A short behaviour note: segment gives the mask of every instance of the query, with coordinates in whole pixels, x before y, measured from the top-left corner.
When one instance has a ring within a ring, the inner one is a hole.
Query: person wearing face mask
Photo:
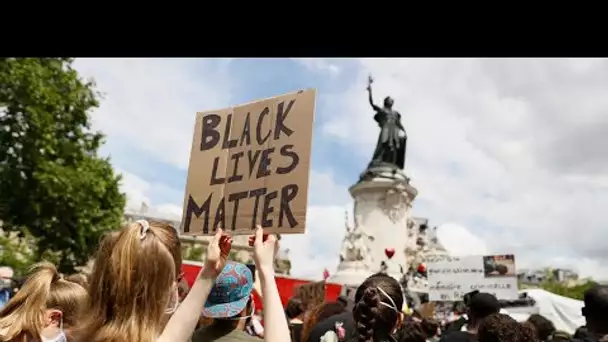
[[[86,290],[78,284],[61,279],[54,265],[44,262],[33,266],[29,276],[15,296],[11,298],[4,308],[0,311],[0,342],[19,341],[66,342],[70,331],[74,326],[87,299]]]
[[[217,278],[211,291],[207,299],[202,315],[213,319],[213,323],[196,331],[192,338],[192,342],[234,342],[261,341],[258,337],[251,336],[245,332],[246,322],[255,313],[254,303],[251,296],[253,288],[253,276],[249,268],[244,264],[229,261]]]

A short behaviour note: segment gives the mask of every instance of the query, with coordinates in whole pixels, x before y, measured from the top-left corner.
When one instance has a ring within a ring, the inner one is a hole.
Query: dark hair
[[[468,306],[468,313],[470,317],[473,321],[477,321],[489,316],[493,314],[499,313],[500,309],[500,304],[497,298],[493,295],[489,293],[477,293],[472,295],[469,301]]]
[[[605,318],[608,314],[608,286],[602,285],[596,285],[584,292],[584,305],[583,314],[587,319],[592,318]]]
[[[556,331],[554,324],[549,320],[543,316],[538,314],[531,314],[527,320],[527,322],[533,326],[537,336],[539,340],[544,341],[548,340],[551,335]]]
[[[425,342],[427,337],[419,323],[412,320],[406,320],[401,327],[397,332],[394,337],[397,342]]]
[[[435,320],[430,318],[423,318],[421,322],[420,321],[420,325],[424,333],[427,338],[431,338],[437,335],[439,327],[439,323]]]
[[[316,306],[311,309],[308,314],[303,323],[301,335],[301,341],[307,341],[313,329],[317,324],[323,320],[328,318],[334,315],[344,312],[345,307],[343,303],[339,302],[332,302],[328,303],[323,303]]]
[[[573,336],[574,339],[585,339],[589,337],[589,333],[587,328],[586,326],[582,326],[577,329],[576,330]]]
[[[459,302],[454,302],[452,306],[452,312],[453,312],[460,315],[465,314],[467,311],[467,305],[462,301],[457,301]]]
[[[516,327],[516,340],[513,342],[531,342],[542,341],[538,337],[534,326],[529,322],[525,322],[520,324],[518,323]]]
[[[288,319],[292,319],[297,317],[303,314],[305,311],[304,303],[303,302],[300,298],[296,297],[291,297],[293,298],[290,298],[287,304],[285,311],[285,313]]]
[[[356,338],[356,342],[371,342],[380,341],[389,336],[396,325],[400,316],[400,309],[403,305],[403,295],[401,287],[397,280],[385,274],[375,274],[366,279],[357,290],[355,298],[356,303],[353,309],[353,314],[357,329]],[[381,288],[391,299],[387,298],[380,290]],[[396,308],[391,308],[394,302]]]
[[[500,314],[493,314],[485,318],[479,327],[477,336],[479,341],[488,342],[516,342],[518,339],[518,333],[519,323],[514,319],[507,315],[498,313]]]
[[[324,303],[321,308],[321,309],[318,313],[317,318],[318,322],[320,322],[335,315],[342,314],[345,310],[346,305],[345,303],[340,301],[335,301],[337,302]]]

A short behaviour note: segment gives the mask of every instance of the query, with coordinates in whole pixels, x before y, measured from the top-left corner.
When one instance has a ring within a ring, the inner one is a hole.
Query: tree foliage
[[[16,275],[24,275],[29,267],[33,262],[33,253],[32,249],[34,246],[33,241],[28,235],[21,238],[18,237],[13,234],[5,233],[0,235],[0,265],[12,267]]]
[[[552,281],[548,281],[541,284],[541,288],[545,290],[556,294],[562,296],[578,300],[583,300],[584,293],[589,289],[597,284],[591,280],[587,280],[587,281],[573,286],[569,286],[562,282]]]
[[[72,67],[73,60],[68,58],[1,58],[0,63],[0,220],[4,231],[28,232],[36,241],[34,256],[38,260],[46,253],[51,252],[57,255],[59,269],[63,272],[72,272],[75,267],[86,263],[104,233],[119,226],[121,221],[126,197],[119,191],[120,176],[116,176],[108,159],[99,157],[97,151],[103,142],[103,134],[91,130],[89,112],[100,104],[93,83],[83,81]]]

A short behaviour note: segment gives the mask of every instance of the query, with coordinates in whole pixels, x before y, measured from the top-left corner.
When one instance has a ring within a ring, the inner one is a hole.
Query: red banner
[[[294,291],[297,285],[310,283],[314,281],[299,279],[280,275],[276,275],[275,279],[279,292],[283,306],[285,307],[289,299],[294,295]],[[184,278],[190,287],[192,286],[196,278],[202,267],[196,264],[187,264],[185,262],[182,266],[182,270],[184,273]],[[327,283],[325,287],[325,301],[335,301],[340,296],[342,289],[342,285]],[[256,311],[263,308],[263,304],[259,294],[254,292],[254,300]]]

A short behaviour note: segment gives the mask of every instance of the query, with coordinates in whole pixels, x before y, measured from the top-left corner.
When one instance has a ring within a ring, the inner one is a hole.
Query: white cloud
[[[489,251],[516,252],[524,266],[540,258],[561,265],[576,265],[581,272],[593,271],[608,275],[608,271],[598,266],[608,260],[603,243],[608,237],[608,219],[603,213],[608,203],[608,182],[605,176],[608,166],[603,149],[608,143],[608,99],[604,95],[608,86],[608,60],[577,60],[369,59],[362,61],[359,69],[352,75],[355,80],[346,91],[331,94],[332,116],[324,116],[322,132],[351,149],[363,168],[378,137],[364,90],[367,75],[371,72],[375,76],[374,93],[377,102],[387,95],[394,97],[409,134],[407,172],[420,192],[414,208],[414,215],[429,217],[434,224],[457,222],[482,239]],[[84,76],[94,76],[106,98],[93,117],[95,127],[104,131],[112,142],[118,142],[183,169],[187,166],[195,111],[229,106],[233,81],[224,68],[229,61],[98,59],[85,59],[76,61],[76,67]],[[334,174],[312,171],[307,233],[303,236],[287,236],[282,245],[290,248],[295,275],[319,277],[324,267],[334,270],[343,233],[343,209],[350,204],[347,188],[336,185]],[[124,172],[123,190],[129,195],[129,205],[138,207],[142,201],[169,215],[181,214],[180,204],[160,200],[164,191],[174,191],[159,183],[151,184],[137,176]],[[299,62],[335,80],[347,72],[339,60],[306,59]],[[548,245],[560,249],[573,249],[581,258],[544,258],[542,247]],[[452,239],[465,237],[464,231]]]
[[[94,77],[99,90],[105,95],[100,108],[92,115],[94,127],[103,131],[110,139],[130,145],[156,157],[161,161],[173,164],[182,169],[187,167],[196,112],[229,106],[230,96],[230,79],[219,61],[209,60],[185,59],[77,59],[75,66],[82,76],[88,78]]]
[[[372,120],[372,113],[364,89],[368,74],[372,73],[376,81],[373,86],[375,101],[380,104],[383,96],[389,95],[396,99],[395,108],[400,111],[408,134],[407,172],[420,192],[414,207],[415,215],[429,217],[434,223],[459,222],[484,239],[491,251],[511,251],[525,256],[523,264],[543,257],[542,247],[551,246],[577,254],[590,265],[593,259],[600,264],[608,261],[604,242],[608,237],[608,217],[604,214],[608,199],[605,176],[608,166],[604,148],[608,143],[608,98],[604,96],[608,88],[608,60],[468,59],[362,59],[351,88],[334,97],[340,110],[335,111],[323,128],[325,134],[348,146],[364,160],[370,155],[377,139],[378,129]],[[567,264],[565,260],[553,259],[557,263]],[[597,268],[607,277],[608,270]]]
[[[299,62],[309,68],[315,70],[329,73],[332,76],[337,76],[342,70],[337,62],[338,60],[327,59],[311,58],[296,58],[295,60]]]
[[[451,223],[447,223],[438,227],[437,232],[437,237],[441,245],[452,255],[458,256],[475,255],[485,255],[489,252],[486,243],[470,232],[465,227]]]
[[[151,215],[157,214],[170,219],[180,220],[182,214],[181,207],[173,203],[154,203],[151,199],[150,192],[162,190],[173,191],[165,185],[160,183],[151,183],[131,173],[124,171],[118,170],[116,171],[122,174],[121,191],[125,193],[127,198],[127,202],[126,209],[132,211],[140,211],[143,202],[152,210],[148,213]]]

